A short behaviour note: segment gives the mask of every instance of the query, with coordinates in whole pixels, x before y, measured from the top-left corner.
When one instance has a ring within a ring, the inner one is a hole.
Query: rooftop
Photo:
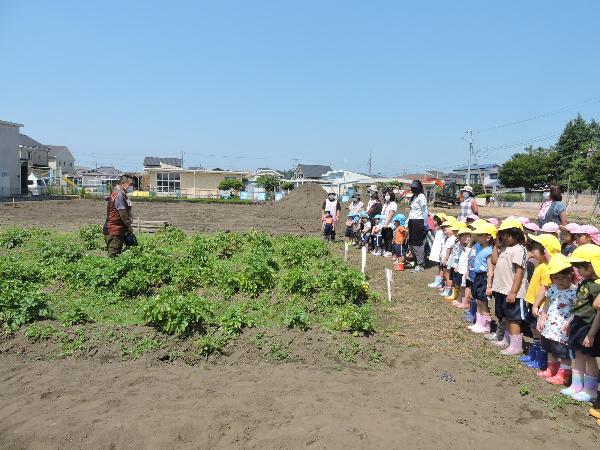
[[[173,158],[151,157],[145,157],[143,163],[144,167],[160,167],[161,163],[171,166],[178,167],[182,168],[182,160],[179,158]]]
[[[490,163],[492,164],[472,164],[471,166],[471,170],[476,170],[480,169],[481,170],[497,168],[501,166],[500,164]],[[461,171],[468,170],[469,165],[464,165],[456,168],[452,171]]]
[[[329,166],[323,165],[312,165],[298,164],[297,168],[297,172],[301,174],[306,178],[320,178],[324,174],[331,171],[333,169]]]
[[[19,137],[19,145],[23,147],[40,149],[50,151],[48,147],[41,143],[24,134],[20,134]]]

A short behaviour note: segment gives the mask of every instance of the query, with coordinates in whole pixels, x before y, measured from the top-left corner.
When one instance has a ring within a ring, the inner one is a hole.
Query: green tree
[[[256,181],[256,185],[265,189],[269,194],[274,193],[275,189],[279,184],[279,180],[276,176],[270,175],[260,175]]]
[[[556,176],[556,170],[555,165],[557,157],[556,152],[540,147],[536,149],[529,147],[522,153],[515,154],[507,161],[503,165],[499,171],[499,179],[504,186],[511,188],[523,187],[526,191],[530,191],[535,188],[542,187],[552,181]]]
[[[285,190],[290,191],[294,189],[295,188],[295,184],[293,182],[289,181],[286,181],[281,183],[281,188]]]
[[[241,191],[244,187],[244,186],[243,182],[237,179],[224,179],[219,183],[218,188],[220,190],[226,190]]]
[[[569,175],[573,178],[574,174],[572,170],[574,161],[582,157],[586,157],[587,145],[591,142],[600,142],[600,124],[593,119],[588,124],[579,114],[576,118],[568,122],[559,138],[555,148],[558,153],[558,159],[557,163],[559,175],[564,186]]]
[[[475,196],[479,195],[484,194],[484,192],[483,185],[479,184],[475,184],[472,186]]]

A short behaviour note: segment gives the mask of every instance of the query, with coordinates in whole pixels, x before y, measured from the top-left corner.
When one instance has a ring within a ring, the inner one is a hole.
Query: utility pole
[[[466,184],[469,185],[471,181],[471,170],[473,151],[473,137],[472,139],[473,132],[474,131],[470,130],[465,133],[468,135],[469,147],[469,154],[467,171],[467,175]]]
[[[485,186],[485,182],[477,157],[477,153],[475,152],[473,152],[475,163],[477,166],[478,173],[480,182],[483,188],[485,194],[487,194],[487,191]]]
[[[369,152],[368,167],[368,175],[371,176],[372,172],[372,151],[371,148]]]

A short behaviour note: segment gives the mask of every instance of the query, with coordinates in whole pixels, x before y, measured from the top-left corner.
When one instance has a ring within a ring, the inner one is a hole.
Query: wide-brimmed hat
[[[376,192],[378,191],[378,189],[377,185],[371,184],[373,185],[370,185],[367,189],[367,191],[371,191]]]
[[[460,192],[468,192],[473,195],[474,195],[474,191],[472,186],[468,185],[467,185],[460,189]]]
[[[525,217],[517,217],[518,220],[524,225],[530,222],[530,219],[529,219]]]

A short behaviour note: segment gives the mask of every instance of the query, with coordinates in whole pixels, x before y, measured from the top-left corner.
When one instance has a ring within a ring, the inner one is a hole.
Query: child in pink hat
[[[566,256],[570,256],[573,252],[577,246],[577,233],[581,234],[581,226],[575,223],[571,223],[560,227],[561,229],[560,237],[561,245],[561,253]]]
[[[524,230],[526,234],[531,234],[536,235],[540,232],[540,228],[536,223],[532,222],[528,222],[523,224]]]
[[[577,242],[578,246],[587,244],[591,244],[600,245],[600,231],[595,226],[589,225],[581,225],[579,231],[579,238]]]
[[[499,224],[499,220],[496,218],[488,218],[487,221],[493,225],[497,228],[498,228]]]
[[[560,229],[559,225],[553,222],[547,222],[542,226],[541,231],[542,234],[554,234],[557,238],[560,231]]]
[[[517,221],[518,220],[520,221],[522,225],[524,225],[530,222],[530,219],[529,219],[525,217],[517,217]]]

